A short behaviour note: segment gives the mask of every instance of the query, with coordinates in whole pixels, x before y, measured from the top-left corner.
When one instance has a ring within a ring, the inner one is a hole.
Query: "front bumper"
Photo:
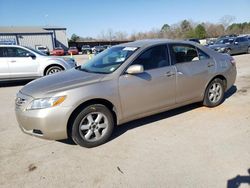
[[[71,112],[71,108],[69,107],[64,107],[60,106],[37,110],[25,110],[28,104],[29,103],[34,99],[19,92],[17,96],[19,98],[21,98],[25,100],[25,104],[20,105],[22,106],[16,104],[15,112],[17,121],[22,131],[27,134],[46,139],[55,140],[65,139],[68,137],[67,132],[67,125]]]

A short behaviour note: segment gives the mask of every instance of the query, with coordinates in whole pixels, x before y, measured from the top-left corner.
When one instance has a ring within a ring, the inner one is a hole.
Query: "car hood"
[[[219,48],[228,47],[228,44],[216,44],[208,46],[213,49]]]
[[[24,86],[20,91],[22,93],[33,97],[36,98],[46,97],[62,91],[68,90],[87,85],[95,83],[101,80],[105,75],[101,74],[90,73],[82,71],[75,69],[71,69],[69,70],[60,72],[55,74],[49,75],[33,81]]]

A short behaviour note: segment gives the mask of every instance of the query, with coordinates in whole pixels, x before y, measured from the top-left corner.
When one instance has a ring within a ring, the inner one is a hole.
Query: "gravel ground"
[[[15,95],[25,82],[1,85],[0,90],[0,181],[0,187],[109,187],[163,187],[178,188],[183,187],[198,188],[208,188],[237,187],[238,183],[242,187],[250,187],[243,182],[250,181],[249,171],[250,167],[250,54],[234,56],[237,62],[238,74],[235,86],[226,95],[226,99],[222,105],[211,109],[195,104],[128,123],[117,128],[112,140],[101,146],[90,149],[80,147],[68,141],[48,141],[23,134],[19,128],[14,115],[14,101]],[[76,61],[81,65],[88,57],[80,55],[75,57]]]

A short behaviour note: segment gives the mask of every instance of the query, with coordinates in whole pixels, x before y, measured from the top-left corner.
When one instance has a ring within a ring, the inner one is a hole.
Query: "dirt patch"
[[[35,164],[31,164],[28,166],[28,170],[29,172],[33,171],[37,169],[37,166],[33,165]]]
[[[237,89],[237,93],[242,94],[247,94],[247,93],[250,88],[250,86],[246,87],[244,87],[238,90]]]
[[[117,166],[117,170],[121,173],[124,174],[124,172],[119,168],[121,167]]]
[[[248,90],[245,88],[241,88],[243,89],[240,89],[236,92],[241,93],[244,94],[242,93],[247,93]]]

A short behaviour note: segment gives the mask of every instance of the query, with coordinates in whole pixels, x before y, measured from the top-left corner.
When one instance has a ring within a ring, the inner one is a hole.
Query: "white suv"
[[[44,76],[45,75],[52,74],[64,70],[72,68],[76,66],[76,64],[74,60],[70,58],[50,57],[38,51],[31,48],[15,45],[0,45],[0,81],[11,80],[36,79],[35,78]]]

